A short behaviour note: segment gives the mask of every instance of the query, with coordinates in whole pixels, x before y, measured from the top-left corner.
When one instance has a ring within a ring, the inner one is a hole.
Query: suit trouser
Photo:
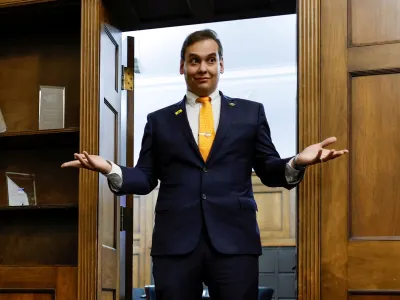
[[[259,274],[258,263],[258,255],[227,255],[221,254],[214,249],[208,237],[207,231],[203,230],[201,237],[197,246],[194,251],[186,255],[178,256],[153,256],[153,273],[155,284],[156,296],[156,300],[194,300],[201,299],[203,288],[203,281],[208,287],[210,296],[212,300],[258,300],[258,278]]]

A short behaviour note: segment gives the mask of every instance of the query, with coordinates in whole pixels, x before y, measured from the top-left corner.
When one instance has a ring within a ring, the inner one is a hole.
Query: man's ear
[[[180,63],[180,74],[183,75],[184,73],[184,60],[181,60]]]
[[[224,72],[224,61],[222,57],[220,60],[220,73],[223,74]]]

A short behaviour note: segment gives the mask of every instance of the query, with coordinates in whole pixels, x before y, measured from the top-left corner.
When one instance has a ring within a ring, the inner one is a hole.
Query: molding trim
[[[321,28],[321,0],[304,0],[298,2],[298,93],[299,100],[298,104],[299,114],[298,118],[299,126],[299,146],[300,150],[309,145],[320,141],[321,137],[320,127],[321,105],[321,89],[320,85],[321,73],[321,38],[320,34]],[[298,204],[298,300],[320,300],[320,243],[321,181],[321,166],[317,165],[308,169],[303,181],[299,187]]]
[[[46,2],[54,2],[57,0],[0,0],[0,7],[4,7],[17,6],[34,4]]]
[[[99,154],[99,100],[100,78],[100,43],[101,21],[101,0],[81,0],[81,68],[80,72],[81,76],[80,109],[80,151],[84,150],[94,154]],[[99,186],[99,176],[96,172],[92,172],[84,169],[80,169],[79,184],[79,228],[78,265],[78,300],[93,300],[97,299],[97,281],[98,253],[97,249],[98,237],[98,208]]]

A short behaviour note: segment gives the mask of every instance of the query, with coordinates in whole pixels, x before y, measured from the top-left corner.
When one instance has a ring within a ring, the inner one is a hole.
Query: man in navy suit
[[[152,248],[153,268],[157,300],[190,300],[201,299],[203,282],[208,285],[210,296],[213,300],[258,300],[258,258],[261,253],[260,236],[256,218],[257,207],[252,190],[251,175],[253,169],[266,186],[290,188],[296,187],[303,177],[306,166],[336,158],[348,152],[323,149],[337,139],[333,137],[308,147],[294,157],[282,159],[275,149],[263,105],[252,101],[228,97],[218,90],[219,75],[224,72],[223,48],[215,33],[209,29],[191,33],[183,43],[181,54],[180,73],[185,76],[187,87],[186,95],[180,102],[149,114],[145,128],[140,155],[136,166],[132,168],[117,165],[98,156],[85,152],[75,154],[76,160],[65,163],[62,167],[81,167],[100,172],[107,176],[110,188],[116,195],[131,194],[148,195],[160,183],[160,189],[155,211],[155,223]]]

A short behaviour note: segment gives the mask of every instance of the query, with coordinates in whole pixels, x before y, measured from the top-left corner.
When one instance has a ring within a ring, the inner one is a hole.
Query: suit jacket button
[[[208,172],[207,168],[205,167],[204,166],[203,170],[205,173]]]
[[[203,201],[204,200],[206,200],[207,199],[206,194],[202,194]]]

